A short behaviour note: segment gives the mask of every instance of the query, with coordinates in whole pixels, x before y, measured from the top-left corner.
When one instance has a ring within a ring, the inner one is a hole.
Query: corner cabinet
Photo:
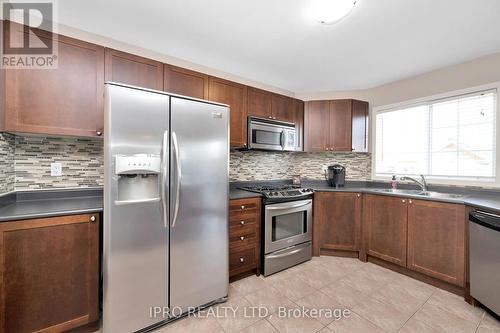
[[[313,239],[313,255],[327,254],[330,251],[351,251],[357,258],[361,242],[362,198],[361,193],[335,192],[315,192],[313,204],[314,206],[313,215],[314,223]]]
[[[99,214],[83,214],[67,216],[0,223],[0,332],[61,332],[97,321],[99,316]]]
[[[368,102],[346,99],[344,100],[316,101],[310,101],[305,103],[305,118],[304,142],[305,150],[310,152],[333,151],[345,152],[349,151],[362,152],[367,152]]]
[[[0,112],[2,131],[57,135],[85,136],[89,137],[102,135],[103,127],[104,52],[104,47],[67,37],[58,36],[58,69],[47,70],[37,69],[13,69],[3,70],[4,106]],[[51,33],[41,31],[39,37],[42,41],[54,39]],[[24,34],[21,26],[11,33]],[[8,28],[4,33],[10,33]]]
[[[163,64],[153,60],[115,50],[106,48],[105,51],[105,81],[110,81],[157,90],[163,90]]]
[[[210,101],[226,104],[230,106],[230,144],[231,148],[243,148],[247,146],[247,86],[242,85],[234,82],[213,77],[209,77],[209,87],[208,92]]]

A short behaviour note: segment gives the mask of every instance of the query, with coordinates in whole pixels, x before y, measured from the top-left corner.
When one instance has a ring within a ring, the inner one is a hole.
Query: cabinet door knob
[[[330,149],[328,147],[324,149],[327,151]]]
[[[361,194],[358,193],[357,196],[359,199],[361,196]]]
[[[245,221],[243,220],[239,222],[241,223],[239,224],[244,225],[245,223]]]
[[[240,257],[240,262],[243,263],[244,262],[244,258]]]
[[[401,201],[404,203],[406,203],[406,200],[404,199]]]
[[[95,216],[91,216],[90,219],[91,222],[95,222],[96,221],[96,217]]]
[[[96,134],[97,136],[101,136],[102,135],[102,131],[97,131]]]
[[[409,204],[412,204],[414,202],[411,200],[409,200]]]
[[[268,116],[269,119],[272,119],[272,116]]]
[[[275,120],[277,118],[275,117],[271,118]]]
[[[243,236],[241,236],[240,239],[242,241],[246,238]]]
[[[243,205],[241,205],[241,210],[244,210],[245,208],[245,206]]]

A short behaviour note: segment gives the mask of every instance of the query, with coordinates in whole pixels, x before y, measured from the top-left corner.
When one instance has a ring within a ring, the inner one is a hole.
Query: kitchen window
[[[497,90],[494,89],[408,105],[396,108],[375,111],[374,178],[382,178],[394,175],[426,175],[435,182],[450,183],[492,183],[497,181],[497,139],[496,135],[497,113]]]

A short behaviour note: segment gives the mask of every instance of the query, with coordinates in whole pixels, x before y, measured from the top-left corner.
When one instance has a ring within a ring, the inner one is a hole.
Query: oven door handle
[[[286,253],[280,254],[270,255],[266,256],[266,258],[271,259],[273,259],[285,257],[295,254],[303,250],[304,249],[297,249]]]
[[[284,204],[277,207],[268,206],[267,205],[266,210],[281,210],[293,208],[297,208],[308,205],[312,202],[309,201],[305,203],[295,204],[288,204],[286,205]]]

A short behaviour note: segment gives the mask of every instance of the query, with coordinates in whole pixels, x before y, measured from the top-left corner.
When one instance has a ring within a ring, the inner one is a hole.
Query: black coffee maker
[[[338,164],[334,164],[336,165],[329,166],[327,170],[327,180],[330,186],[338,188],[339,187],[344,187],[345,183],[345,178],[346,170],[344,166]]]

